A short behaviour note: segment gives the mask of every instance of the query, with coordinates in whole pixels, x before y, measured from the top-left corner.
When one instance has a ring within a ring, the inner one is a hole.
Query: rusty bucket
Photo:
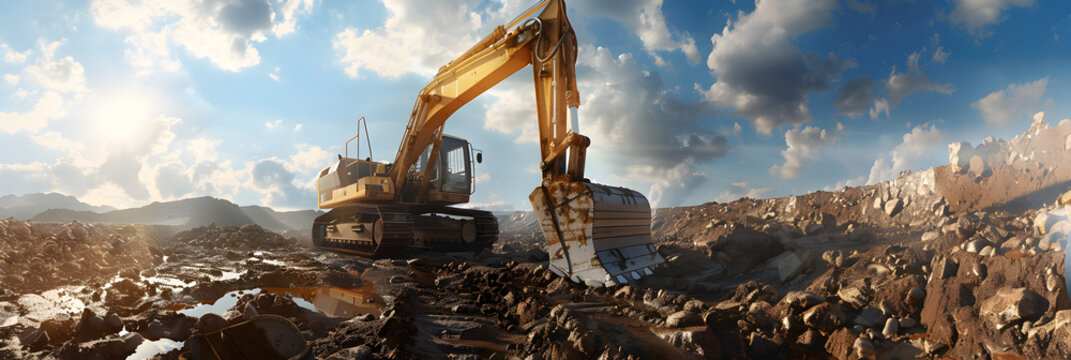
[[[632,283],[652,274],[654,269],[664,264],[664,258],[657,252],[651,237],[651,213],[648,201],[642,194],[629,189],[575,181],[547,181],[528,196],[546,237],[550,271],[576,282],[592,286],[609,286]]]

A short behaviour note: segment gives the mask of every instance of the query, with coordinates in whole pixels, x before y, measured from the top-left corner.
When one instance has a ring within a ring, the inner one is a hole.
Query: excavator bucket
[[[547,240],[547,251],[550,257],[549,268],[555,273],[576,282],[592,286],[610,286],[630,283],[652,274],[652,270],[665,262],[654,246],[651,236],[651,211],[647,200],[642,194],[629,189],[575,181],[548,181],[533,191],[529,197]]]

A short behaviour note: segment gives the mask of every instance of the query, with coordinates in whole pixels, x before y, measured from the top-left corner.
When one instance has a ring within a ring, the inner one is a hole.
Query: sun
[[[151,92],[141,91],[134,89],[125,89],[112,92],[106,92],[88,99],[91,103],[88,110],[88,127],[94,139],[109,144],[136,141],[142,129],[162,115],[159,105]]]

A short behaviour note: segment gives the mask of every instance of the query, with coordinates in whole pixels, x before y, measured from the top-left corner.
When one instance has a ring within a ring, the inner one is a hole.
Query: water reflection
[[[264,288],[265,291],[279,295],[290,294],[298,304],[309,309],[334,317],[350,318],[358,315],[369,314],[377,316],[382,313],[384,306],[383,302],[375,293],[374,289],[370,284],[363,287],[354,289],[348,289],[333,287],[299,288]],[[298,298],[306,301],[297,301]]]

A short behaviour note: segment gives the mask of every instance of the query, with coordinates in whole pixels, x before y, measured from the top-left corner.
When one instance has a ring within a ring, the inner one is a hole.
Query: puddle
[[[201,304],[177,311],[177,313],[186,315],[195,318],[199,318],[205,314],[210,313],[221,315],[237,304],[240,297],[246,294],[258,294],[263,290],[259,289],[252,289],[250,290],[240,290],[228,292],[211,304]]]
[[[150,277],[140,276],[141,281],[148,284],[154,284],[167,286],[175,288],[188,288],[193,286],[198,283],[196,281],[186,282],[176,278],[161,276],[154,276]]]
[[[213,281],[223,281],[236,280],[238,279],[247,272],[247,270],[243,270],[239,272],[237,271],[233,271],[223,270],[219,276],[214,276],[210,275],[210,279]]]
[[[290,295],[298,305],[309,310],[319,312],[332,317],[351,318],[358,315],[369,314],[376,316],[382,314],[384,307],[383,301],[376,295],[372,286],[368,285],[354,289],[348,289],[332,287],[300,288],[266,288],[262,290],[279,295]]]
[[[135,352],[127,357],[126,360],[143,360],[153,358],[154,356],[168,352],[172,350],[182,348],[185,342],[170,340],[172,339],[162,338],[156,341],[144,341],[136,348]]]
[[[79,314],[85,309],[86,305],[83,301],[73,296],[81,291],[82,287],[73,287],[71,288],[63,288],[46,291],[40,294],[28,294],[22,296],[16,301],[25,314],[21,317],[31,320],[35,322],[39,322],[50,319],[61,313],[65,313],[74,315]],[[11,319],[6,319],[5,323],[11,321]],[[14,321],[18,321],[17,317]]]

